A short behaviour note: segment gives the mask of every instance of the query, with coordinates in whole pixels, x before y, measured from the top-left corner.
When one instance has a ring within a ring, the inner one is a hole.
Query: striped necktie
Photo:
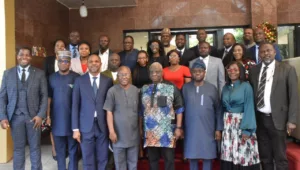
[[[267,72],[266,71],[268,67],[266,66],[265,66],[262,73],[260,80],[259,87],[257,93],[258,97],[257,95],[257,108],[259,109],[264,107],[265,106],[264,99],[264,94],[266,82],[266,76]]]

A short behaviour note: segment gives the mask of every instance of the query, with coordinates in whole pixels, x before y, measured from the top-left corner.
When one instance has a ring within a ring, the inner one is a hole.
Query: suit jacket
[[[270,99],[272,113],[272,118],[276,129],[281,130],[286,130],[286,126],[287,122],[296,124],[296,117],[299,112],[298,82],[295,68],[289,64],[275,61],[275,71],[274,71],[272,87]],[[254,67],[250,70],[249,79],[254,91],[254,95],[255,103],[257,102],[257,95],[260,71],[262,66],[262,62],[260,64]]]
[[[224,67],[222,63],[221,59],[211,56],[209,56],[208,66],[205,67],[207,67],[206,71],[206,75],[204,80],[214,85],[218,90],[220,96],[221,96],[223,87],[225,84],[225,78]],[[200,58],[193,59],[195,60],[190,61],[189,66],[191,68],[194,62]]]
[[[29,113],[31,118],[38,116],[45,119],[48,101],[47,81],[45,77],[44,71],[41,70],[30,65],[29,70],[29,76],[27,79],[28,83],[27,94],[27,101]],[[19,78],[17,72],[17,66],[12,68],[5,71],[3,76],[2,83],[0,91],[0,120],[6,119],[10,121],[15,111],[18,98],[18,91],[17,82]]]
[[[256,45],[252,46],[251,48],[247,49],[246,54],[247,57],[252,60],[256,62],[256,64],[259,64],[259,62],[256,58]],[[282,56],[281,56],[279,48],[277,44],[273,44],[274,47],[276,52],[275,59],[276,60],[278,61],[282,61]]]
[[[81,75],[85,74],[82,69],[80,57],[78,58],[73,58],[71,59],[71,63],[70,70],[71,70]],[[88,67],[86,71],[87,73],[88,71]]]
[[[217,57],[221,59],[224,67],[226,67],[232,60],[233,62],[234,57],[233,56],[233,48],[230,49],[228,53],[224,56],[224,59],[223,57],[223,53],[224,55],[225,48],[220,49],[218,50],[218,54]]]
[[[113,81],[113,76],[111,71],[110,70],[106,70],[102,72],[102,74],[112,79],[114,85],[117,84],[118,84],[118,79],[114,80]]]
[[[78,77],[75,81],[73,89],[72,102],[72,129],[79,129],[80,132],[84,132],[86,133],[91,131],[93,124],[94,120],[94,116],[95,110],[97,113],[98,124],[102,133],[107,135],[108,133],[106,118],[106,112],[103,107],[108,89],[113,86],[112,79],[107,77],[101,73],[99,82],[100,81],[96,97],[94,94],[93,88],[90,81],[90,74],[85,74],[85,75]]]
[[[188,67],[189,66],[189,62],[194,59],[196,58],[196,56],[194,52],[190,50],[185,48],[185,49],[182,56],[180,58],[180,65],[183,65]]]
[[[46,78],[48,81],[48,79],[51,74],[55,72],[55,63],[56,57],[54,56],[47,56],[44,61],[44,68],[43,66],[45,73]]]
[[[189,49],[192,51],[193,51],[197,58],[198,57],[200,56],[199,49],[198,45],[195,46]],[[213,56],[218,56],[218,52],[216,47],[212,46],[209,47],[211,47],[210,54],[208,55]]]

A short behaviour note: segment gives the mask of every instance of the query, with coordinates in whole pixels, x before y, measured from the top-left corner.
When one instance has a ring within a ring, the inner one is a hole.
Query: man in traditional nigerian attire
[[[185,135],[184,140],[184,156],[190,160],[190,170],[198,170],[198,163],[199,159],[203,159],[203,170],[212,170],[212,159],[217,158],[217,145],[216,140],[221,140],[221,131],[223,128],[222,111],[220,102],[219,95],[217,88],[212,84],[208,82],[204,81],[204,79],[206,72],[206,68],[205,64],[203,60],[197,59],[193,64],[191,68],[191,72],[193,81],[188,83],[183,86],[183,94],[185,106],[186,106],[184,124]]]
[[[164,28],[161,33],[161,42],[162,42],[164,47],[165,55],[170,51],[177,48],[176,47],[176,46],[170,44],[170,42],[172,38],[171,32],[169,28]]]

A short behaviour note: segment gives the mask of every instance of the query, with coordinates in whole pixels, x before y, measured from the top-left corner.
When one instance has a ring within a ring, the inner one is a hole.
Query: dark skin
[[[30,65],[32,58],[30,51],[26,49],[21,49],[17,55],[17,61],[20,66],[24,68],[25,68]],[[37,130],[41,126],[42,122],[42,118],[38,116],[36,116],[29,122],[34,122],[33,128]],[[0,121],[2,130],[3,129],[6,129],[10,127],[9,123],[7,119],[5,119]]]
[[[123,44],[124,51],[128,52],[127,53],[132,51],[133,49],[134,44],[132,39],[129,37],[128,37],[124,39]]]
[[[207,34],[205,30],[203,29],[199,29],[197,32],[197,38],[200,44],[200,42],[205,42],[207,37]]]
[[[178,49],[181,50],[185,47],[186,41],[185,36],[181,35],[177,35],[176,38],[175,42]]]
[[[108,37],[106,36],[100,36],[99,40],[99,44],[100,50],[102,54],[108,49],[110,41]]]
[[[243,38],[245,43],[248,44],[250,44],[254,42],[253,31],[252,29],[248,28],[249,29],[245,29],[244,32]]]
[[[265,41],[265,34],[263,30],[264,29],[258,28],[256,28],[254,34],[254,39],[257,45],[258,45],[263,42]]]
[[[117,53],[113,53],[109,58],[108,65],[109,70],[113,72],[116,72],[120,65],[121,64],[120,57]]]
[[[169,47],[170,46],[171,36],[169,33],[162,33],[161,36],[161,40],[164,46],[165,47]]]
[[[197,86],[202,86],[204,84],[204,80],[206,73],[205,69],[201,68],[195,68],[191,69],[192,78],[194,81],[194,85]],[[215,131],[215,140],[221,140],[221,132],[219,131]]]
[[[200,56],[204,58],[208,56],[210,52],[210,45],[207,43],[201,43],[199,46],[199,50]]]
[[[159,44],[156,42],[152,42],[150,47],[153,53],[153,57],[159,57],[160,56],[159,51]]]
[[[230,33],[226,33],[223,37],[223,43],[226,48],[228,48],[235,44],[236,41],[235,40],[234,35]]]
[[[73,45],[77,45],[80,40],[80,36],[79,32],[76,31],[72,31],[69,36],[70,43]]]

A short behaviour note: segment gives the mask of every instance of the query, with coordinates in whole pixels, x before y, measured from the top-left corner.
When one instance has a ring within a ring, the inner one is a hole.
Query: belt
[[[265,116],[269,116],[267,117],[271,116],[271,113],[265,113],[258,111],[259,114]]]

